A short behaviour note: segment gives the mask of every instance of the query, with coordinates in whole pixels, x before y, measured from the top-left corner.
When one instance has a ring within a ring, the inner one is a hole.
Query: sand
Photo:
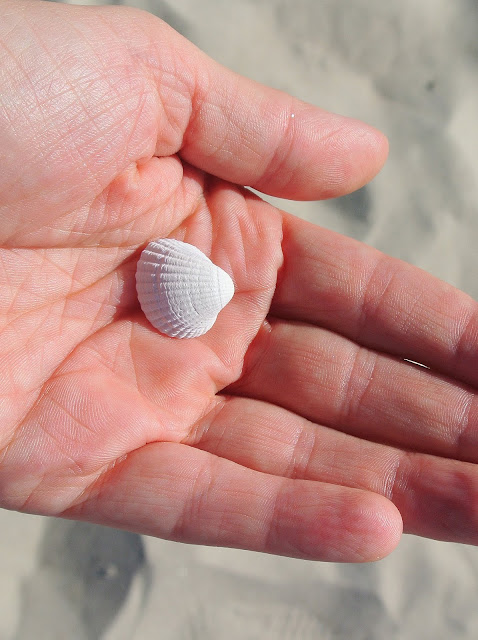
[[[403,0],[392,4],[377,0],[200,0],[138,0],[128,3],[155,12],[216,59],[239,72],[331,110],[363,119],[384,130],[390,139],[390,157],[385,169],[369,186],[347,197],[325,203],[281,203],[282,208],[361,240],[422,267],[478,298],[477,261],[473,238],[478,237],[478,170],[475,156],[478,145],[478,46],[476,36],[478,5],[471,0]],[[315,563],[234,550],[185,546],[85,524],[58,521],[1,511],[0,584],[3,605],[0,620],[0,639],[38,639],[176,640],[197,639],[325,640],[336,639],[475,640],[478,636],[478,549],[405,536],[395,553],[379,563],[358,566]]]

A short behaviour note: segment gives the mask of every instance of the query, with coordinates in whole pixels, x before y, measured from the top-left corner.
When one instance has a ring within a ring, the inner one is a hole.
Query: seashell
[[[161,332],[171,337],[184,338],[196,337],[204,334],[214,325],[218,314],[232,298],[234,294],[234,285],[230,276],[215,264],[195,246],[175,239],[159,239],[149,243],[140,256],[136,273],[136,287],[141,308],[152,325]]]

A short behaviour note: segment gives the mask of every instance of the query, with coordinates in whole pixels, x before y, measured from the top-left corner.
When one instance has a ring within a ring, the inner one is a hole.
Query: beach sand
[[[385,168],[373,182],[351,196],[327,202],[299,203],[280,201],[281,207],[316,223],[354,237],[423,268],[478,298],[477,257],[473,238],[478,236],[478,168],[475,158],[478,145],[478,5],[471,0],[403,0],[399,3],[386,3],[381,0],[222,0],[138,0],[127,3],[156,13],[217,60],[239,72],[325,108],[368,121],[385,132],[390,139],[390,156]],[[0,620],[0,640],[162,639],[362,640],[476,640],[478,636],[478,549],[405,536],[395,553],[381,562],[364,565],[323,564],[234,550],[181,545],[82,523],[66,522],[2,511],[0,515],[0,591],[3,605]]]

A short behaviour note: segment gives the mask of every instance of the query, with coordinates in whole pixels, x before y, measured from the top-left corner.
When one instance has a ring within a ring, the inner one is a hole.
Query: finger
[[[277,320],[262,328],[248,353],[241,379],[229,389],[235,394],[251,397],[282,406],[312,421],[367,439],[415,450],[474,462],[478,461],[478,405],[476,396],[470,388],[452,383],[447,379],[424,368],[358,346],[352,341],[323,329]]]
[[[376,494],[327,484],[281,478],[259,473],[184,445],[155,443],[148,445],[132,453],[112,470],[84,496],[84,501],[61,515],[68,517],[86,519],[151,535],[190,543],[244,548],[271,553],[318,560],[357,562],[377,559],[389,553],[398,543],[401,533],[401,518],[395,507],[386,499]]]
[[[217,406],[196,425],[186,442],[220,457],[229,459],[245,467],[276,476],[322,482],[380,493],[392,501],[398,508],[403,519],[405,532],[438,539],[477,545],[478,541],[478,469],[476,465],[412,452],[371,442],[316,424],[277,406],[247,398],[224,396],[218,398]]]
[[[277,196],[296,199],[316,199],[336,196],[355,190],[370,180],[381,168],[388,152],[388,144],[384,136],[375,129],[356,120],[329,113],[276,90],[271,89],[236,74],[213,61],[162,22],[141,14],[149,38],[145,47],[144,29],[141,34],[141,51],[148,68],[155,79],[159,97],[157,154],[179,152],[182,158],[197,167],[218,177]],[[136,47],[131,28],[128,23],[128,40],[132,48]]]
[[[272,306],[272,313],[279,316],[313,323],[340,333],[363,345],[421,363],[472,385],[478,384],[478,304],[464,293],[419,269],[353,240],[315,226],[285,214],[283,249],[285,258]]]
[[[384,135],[359,122],[331,114],[243,78],[218,65],[164,23],[150,14],[123,7],[82,7],[60,4],[17,2],[18,12],[7,12],[5,26],[0,36],[4,46],[1,69],[5,69],[5,122],[9,121],[5,176],[0,176],[3,206],[0,210],[5,238],[39,227],[55,228],[58,220],[80,232],[88,225],[88,204],[96,211],[106,201],[122,219],[123,197],[128,211],[131,192],[124,193],[125,182],[133,190],[148,191],[154,179],[153,171],[140,171],[153,156],[170,156],[180,152],[181,158],[214,175],[284,197],[310,199],[340,195],[363,185],[379,170],[388,151]],[[160,189],[163,198],[172,192],[171,185],[177,184],[178,173],[170,166]],[[141,184],[126,180],[124,176],[136,176]],[[55,23],[55,38],[51,38],[51,25]],[[157,171],[158,163],[149,166]],[[11,135],[17,129],[22,135]]]

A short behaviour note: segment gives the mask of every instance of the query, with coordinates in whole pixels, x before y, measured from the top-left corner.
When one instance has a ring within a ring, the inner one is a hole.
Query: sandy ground
[[[136,0],[128,3],[157,13],[216,59],[244,74],[328,109],[369,121],[386,132],[392,149],[386,168],[370,185],[350,196],[326,203],[283,203],[282,207],[320,224],[352,236],[424,268],[478,297],[477,261],[474,238],[478,237],[478,170],[474,155],[478,144],[478,39],[478,5],[472,0],[403,0],[392,4],[377,0],[169,0]],[[357,566],[313,563],[240,551],[180,545],[93,526],[0,512],[0,592],[2,596],[0,639],[144,640],[229,639],[404,640],[475,640],[478,636],[478,549],[405,536],[397,551],[380,563]]]

